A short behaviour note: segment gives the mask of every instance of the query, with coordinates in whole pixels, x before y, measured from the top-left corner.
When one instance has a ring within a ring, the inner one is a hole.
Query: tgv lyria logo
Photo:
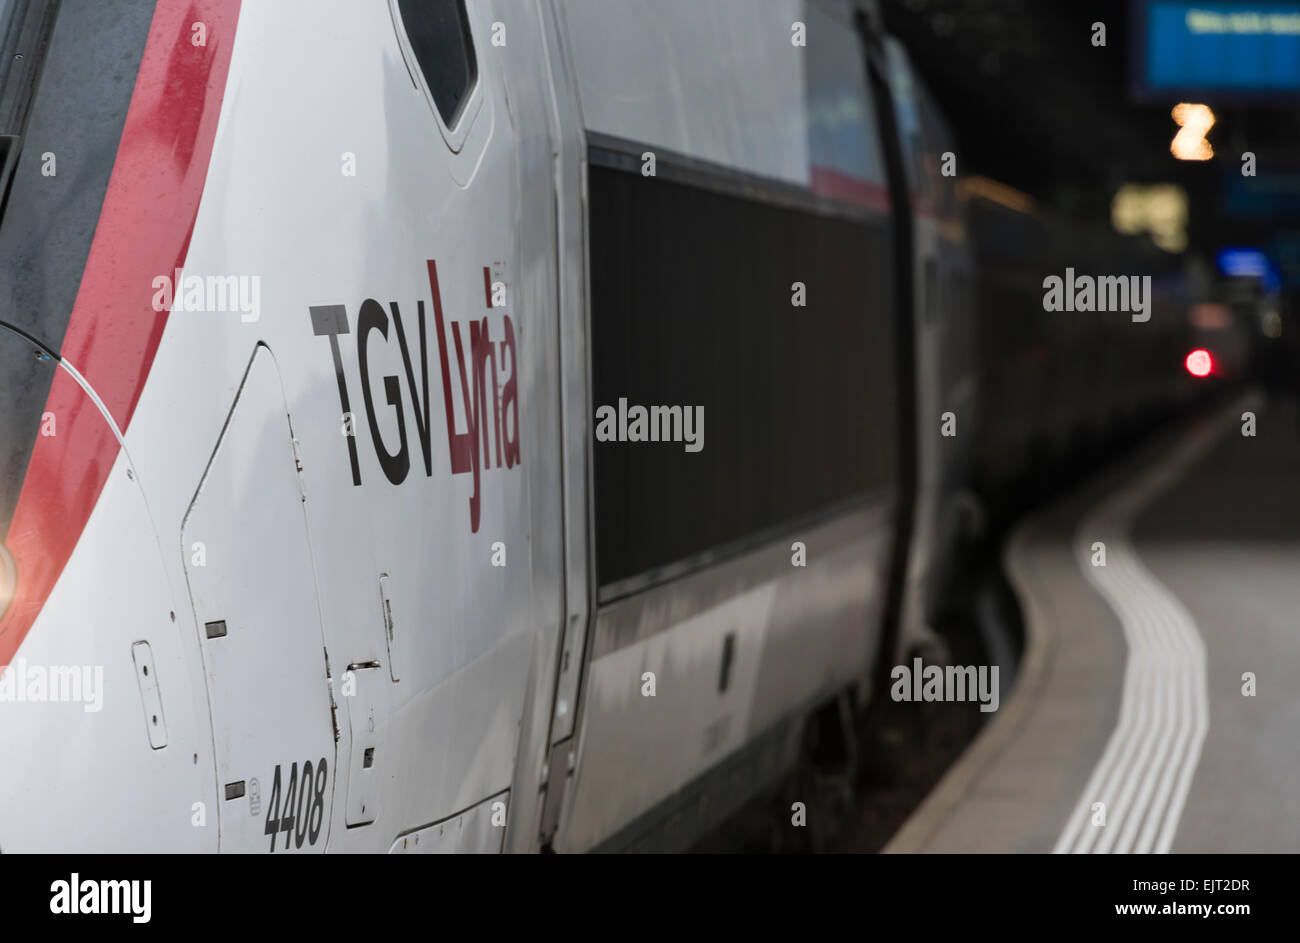
[[[453,361],[439,287],[436,261],[427,260],[452,475],[473,474],[473,491],[469,501],[471,532],[479,531],[482,472],[494,467],[510,469],[521,463],[517,382],[518,364],[514,326],[508,314],[502,314],[502,340],[492,340],[490,318],[471,319],[462,333],[462,324],[452,321],[450,328]],[[410,399],[426,477],[433,476],[426,318],[424,300],[416,301],[416,337],[409,339],[398,302],[390,302],[388,307],[369,297],[357,308],[355,337],[363,403],[372,444],[385,477],[394,485],[402,485],[411,469],[411,452],[406,423],[406,398]],[[335,371],[353,485],[361,486],[362,478],[351,399],[344,372],[340,336],[351,333],[347,308],[342,303],[309,307],[314,335],[328,338]],[[396,447],[391,447],[381,433],[371,383],[371,345],[390,343],[397,340],[404,374],[383,376],[383,391],[397,423]],[[505,306],[505,284],[492,281],[489,267],[482,268],[487,309]],[[458,392],[466,426],[460,431],[452,397]],[[457,365],[456,378],[452,376],[451,363]]]

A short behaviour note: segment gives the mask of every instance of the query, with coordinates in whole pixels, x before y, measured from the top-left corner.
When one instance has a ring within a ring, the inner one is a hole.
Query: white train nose
[[[111,849],[143,841],[152,847],[202,849],[216,840],[203,829],[174,830],[161,826],[153,798],[161,781],[182,789],[201,806],[211,806],[211,745],[194,712],[203,674],[177,626],[178,612],[141,482],[97,399],[76,372],[22,333],[0,327],[0,421],[5,433],[0,445],[0,751],[6,766],[24,772],[0,782],[0,830],[6,851]],[[86,786],[107,779],[118,783],[111,791]]]

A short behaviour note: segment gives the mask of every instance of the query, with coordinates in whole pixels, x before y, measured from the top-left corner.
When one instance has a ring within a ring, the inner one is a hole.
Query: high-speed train
[[[1128,261],[1099,251],[1005,258],[1007,243],[977,253],[963,211],[961,150],[870,2],[808,0],[10,0],[0,4],[0,666],[0,851],[521,851],[683,847],[798,763],[810,728],[848,730],[898,652],[924,643],[943,593],[944,551],[976,524],[982,468],[1030,463],[1037,436],[1072,434],[1053,409],[1068,401],[1099,424],[1118,408],[1187,391],[1172,317],[1116,323],[1101,348],[1088,314],[1045,314],[1042,280],[1065,264],[1129,275]],[[1057,358],[1092,372],[1081,386]]]

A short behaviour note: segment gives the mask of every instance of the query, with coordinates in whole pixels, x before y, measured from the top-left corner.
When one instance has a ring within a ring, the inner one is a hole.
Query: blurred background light
[[[1148,184],[1127,183],[1120,187],[1112,199],[1111,218],[1113,227],[1122,234],[1131,235],[1147,232],[1159,247],[1170,252],[1180,252],[1187,247],[1188,199],[1186,191],[1179,185],[1166,183]]]

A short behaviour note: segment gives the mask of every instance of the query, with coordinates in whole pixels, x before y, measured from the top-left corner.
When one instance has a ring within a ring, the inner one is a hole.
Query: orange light
[[[1210,353],[1204,349],[1196,349],[1188,354],[1185,362],[1186,368],[1191,375],[1198,377],[1204,377],[1210,375],[1213,369],[1213,362]]]
[[[1170,113],[1180,128],[1170,147],[1172,153],[1177,159],[1199,161],[1208,160],[1214,156],[1213,148],[1205,137],[1215,123],[1215,117],[1211,109],[1203,104],[1179,103]]]
[[[0,620],[5,615],[14,597],[16,590],[17,571],[13,559],[5,545],[0,544]],[[3,674],[3,666],[0,666],[0,674]]]

